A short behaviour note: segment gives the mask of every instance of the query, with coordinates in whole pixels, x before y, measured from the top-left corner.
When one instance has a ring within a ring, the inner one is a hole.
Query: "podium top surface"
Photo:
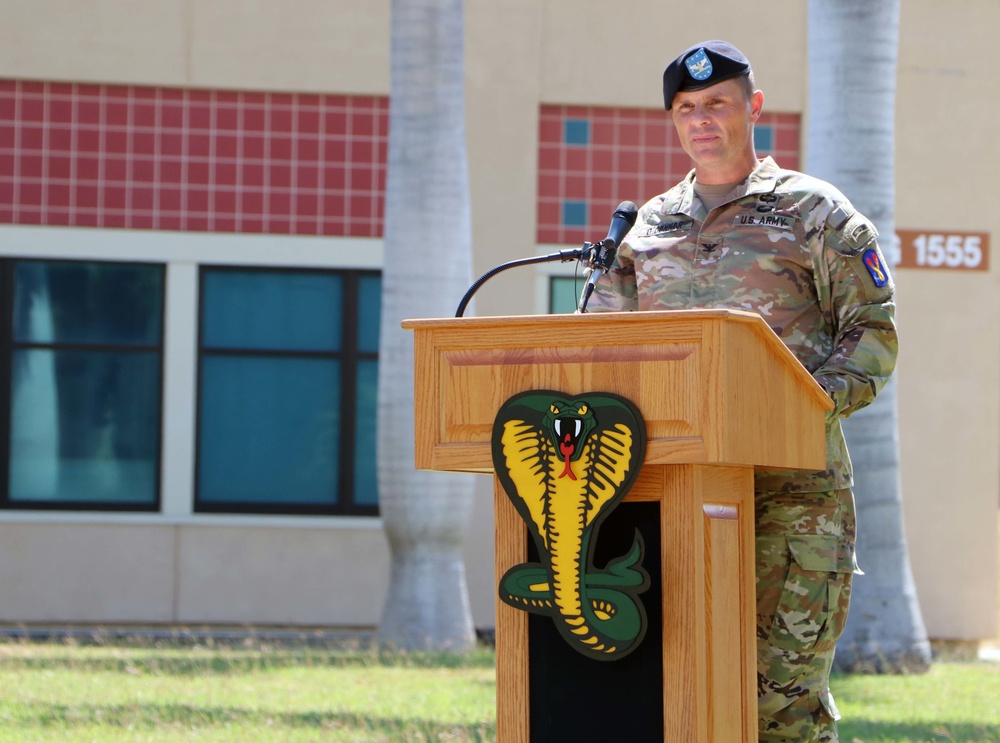
[[[647,428],[647,464],[700,463],[779,468],[821,469],[825,467],[825,413],[834,406],[830,398],[758,314],[728,309],[416,319],[404,320],[401,327],[415,332],[416,467],[455,471],[492,471],[490,440],[495,413],[510,396],[526,390],[554,390],[570,395],[609,391],[631,400],[642,412]]]

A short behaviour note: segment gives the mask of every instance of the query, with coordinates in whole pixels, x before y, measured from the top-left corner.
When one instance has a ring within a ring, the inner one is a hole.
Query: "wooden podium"
[[[649,566],[661,583],[642,600],[658,602],[644,643],[650,643],[660,678],[632,679],[627,676],[596,676],[594,698],[579,698],[578,709],[599,716],[604,690],[656,702],[655,732],[620,735],[617,740],[661,740],[671,743],[757,741],[753,468],[825,468],[825,412],[833,406],[828,396],[757,314],[726,310],[689,311],[409,320],[402,326],[415,331],[416,466],[421,469],[492,473],[491,430],[498,410],[510,396],[526,390],[551,389],[574,395],[597,391],[618,394],[634,403],[646,421],[646,458],[638,478],[622,505],[650,503],[658,513],[658,564]],[[540,726],[558,694],[530,686],[559,684],[559,670],[534,673],[528,614],[498,601],[496,618],[498,740],[517,743],[547,739]],[[496,580],[510,567],[528,560],[528,530],[495,477]],[[598,662],[583,657],[566,683],[576,683],[581,675],[621,672],[607,668],[630,660]],[[535,651],[548,651],[549,641],[537,640]],[[600,717],[589,717],[586,726],[602,725]]]

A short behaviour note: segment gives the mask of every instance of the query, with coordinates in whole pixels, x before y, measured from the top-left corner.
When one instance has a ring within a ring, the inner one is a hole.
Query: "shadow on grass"
[[[251,710],[235,707],[204,707],[177,704],[93,705],[28,704],[19,706],[17,713],[5,715],[5,730],[60,729],[71,731],[75,728],[99,726],[107,728],[149,729],[165,727],[177,727],[189,730],[224,726],[245,728],[250,732],[254,729],[334,729],[384,734],[395,740],[437,740],[441,739],[483,742],[496,741],[496,726],[493,720],[465,724],[396,717],[383,717],[347,712],[273,712]]]
[[[6,669],[93,671],[156,675],[196,676],[213,675],[233,675],[289,668],[372,668],[376,667],[456,669],[465,668],[493,668],[495,661],[494,653],[485,650],[462,654],[412,652],[398,653],[377,650],[354,652],[320,652],[304,650],[286,651],[230,651],[206,650],[200,658],[197,650],[182,654],[150,652],[134,651],[124,654],[112,653],[90,656],[72,652],[62,655],[0,655],[0,665]]]
[[[1000,743],[1000,727],[979,725],[971,723],[937,723],[910,724],[875,722],[867,722],[856,719],[842,722],[838,725],[841,743]]]

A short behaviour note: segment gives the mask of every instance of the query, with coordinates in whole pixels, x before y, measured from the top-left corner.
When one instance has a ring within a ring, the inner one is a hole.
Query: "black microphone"
[[[623,201],[619,205],[614,213],[608,234],[603,243],[606,245],[610,240],[613,244],[613,250],[616,251],[624,237],[636,222],[638,209],[635,203],[628,201]]]
[[[635,203],[629,201],[625,201],[620,203],[613,215],[608,234],[606,238],[598,244],[590,246],[588,253],[587,262],[591,272],[582,294],[577,312],[581,313],[586,312],[586,305],[600,277],[609,270],[614,261],[619,246],[625,236],[636,222],[638,209]]]

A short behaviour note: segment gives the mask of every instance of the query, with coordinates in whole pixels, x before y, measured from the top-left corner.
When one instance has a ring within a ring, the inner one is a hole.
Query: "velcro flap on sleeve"
[[[833,232],[827,244],[840,254],[851,256],[858,254],[878,237],[878,232],[873,223],[856,210]]]

